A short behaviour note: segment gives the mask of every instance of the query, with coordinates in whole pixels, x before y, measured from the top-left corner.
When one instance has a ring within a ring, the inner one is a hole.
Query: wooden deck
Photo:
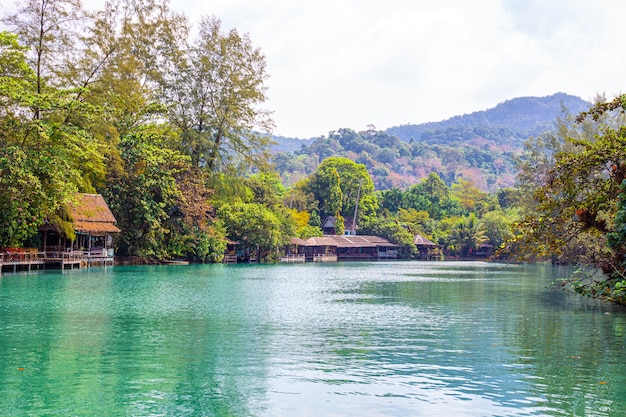
[[[225,254],[223,259],[223,263],[228,264],[238,263],[237,262],[237,255],[235,254]]]
[[[0,254],[0,273],[7,272],[30,271],[34,269],[45,269],[45,253],[41,252],[23,252],[21,253],[4,253]]]
[[[94,266],[112,266],[114,263],[113,250],[101,249],[86,252],[80,251],[66,252],[68,251],[52,251],[40,252],[26,251],[14,253],[0,253],[0,273],[6,272],[13,273],[25,271],[29,272],[33,270],[52,269],[79,269]]]
[[[335,254],[314,254],[312,258],[311,259],[312,262],[337,262],[339,257]]]
[[[304,254],[287,254],[289,255],[285,255],[280,258],[281,263],[303,263],[306,261],[305,256]]]

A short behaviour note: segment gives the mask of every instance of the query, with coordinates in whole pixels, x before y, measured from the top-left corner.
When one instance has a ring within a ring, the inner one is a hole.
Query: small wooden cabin
[[[112,260],[113,256],[113,236],[121,231],[117,226],[117,222],[101,194],[90,194],[78,193],[74,202],[66,207],[68,215],[75,233],[75,239],[69,239],[58,224],[46,223],[39,229],[42,236],[42,251],[47,252],[53,251],[64,252],[82,251],[88,257],[96,258],[100,257]]]
[[[420,234],[415,234],[413,242],[418,250],[417,258],[424,260],[438,259],[441,257],[441,253],[440,246],[434,243]]]

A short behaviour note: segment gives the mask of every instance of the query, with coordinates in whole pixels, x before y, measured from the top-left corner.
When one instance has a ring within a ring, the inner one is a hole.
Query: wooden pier
[[[0,254],[0,273],[7,272],[30,271],[34,269],[45,269],[45,254],[42,252],[35,252],[27,251],[29,252],[15,253],[4,253]]]
[[[41,252],[25,250],[17,252],[3,253],[0,254],[0,274],[6,272],[13,273],[47,269],[59,269],[63,270],[72,269],[80,269],[95,266],[112,266],[114,263],[113,251],[105,249],[87,251],[53,251]]]

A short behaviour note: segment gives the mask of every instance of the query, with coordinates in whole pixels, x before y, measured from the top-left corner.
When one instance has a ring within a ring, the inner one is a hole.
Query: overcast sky
[[[401,124],[437,121],[457,115],[490,108],[505,100],[522,96],[544,96],[559,92],[569,93],[590,101],[598,93],[604,93],[610,98],[624,91],[625,48],[623,44],[623,20],[626,15],[626,2],[622,0],[271,0],[173,0],[170,6],[192,18],[204,15],[214,15],[222,20],[224,29],[236,28],[240,33],[248,33],[254,45],[264,52],[270,77],[267,108],[272,111],[279,135],[304,138],[326,134],[330,131],[345,127],[359,131],[373,125],[380,130]],[[85,0],[85,4],[100,7],[104,0]]]
[[[227,29],[232,27],[249,34],[254,44],[265,52],[270,76],[268,106],[274,113],[278,134],[303,138],[325,134],[342,127],[363,130],[370,124],[380,129],[402,124],[438,121],[452,116],[489,108],[505,100],[521,96],[545,96],[561,91],[590,100],[601,92],[611,97],[624,91],[626,56],[622,30],[626,4],[623,0],[379,0],[188,0],[172,2],[173,8],[183,10],[190,16],[212,14],[220,18]]]

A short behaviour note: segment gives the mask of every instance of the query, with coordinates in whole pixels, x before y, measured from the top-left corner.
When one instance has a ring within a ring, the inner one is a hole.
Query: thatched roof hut
[[[75,232],[82,233],[93,235],[104,235],[112,233],[119,233],[120,229],[116,226],[117,222],[101,194],[83,194],[81,193],[77,195],[77,201],[73,204],[69,205],[68,210],[70,216],[73,221]]]
[[[61,209],[60,214],[39,228],[43,236],[42,242],[44,251],[49,250],[90,250],[94,248],[112,248],[113,242],[113,235],[121,231],[117,226],[117,222],[101,194],[90,194],[78,193],[74,201]]]

